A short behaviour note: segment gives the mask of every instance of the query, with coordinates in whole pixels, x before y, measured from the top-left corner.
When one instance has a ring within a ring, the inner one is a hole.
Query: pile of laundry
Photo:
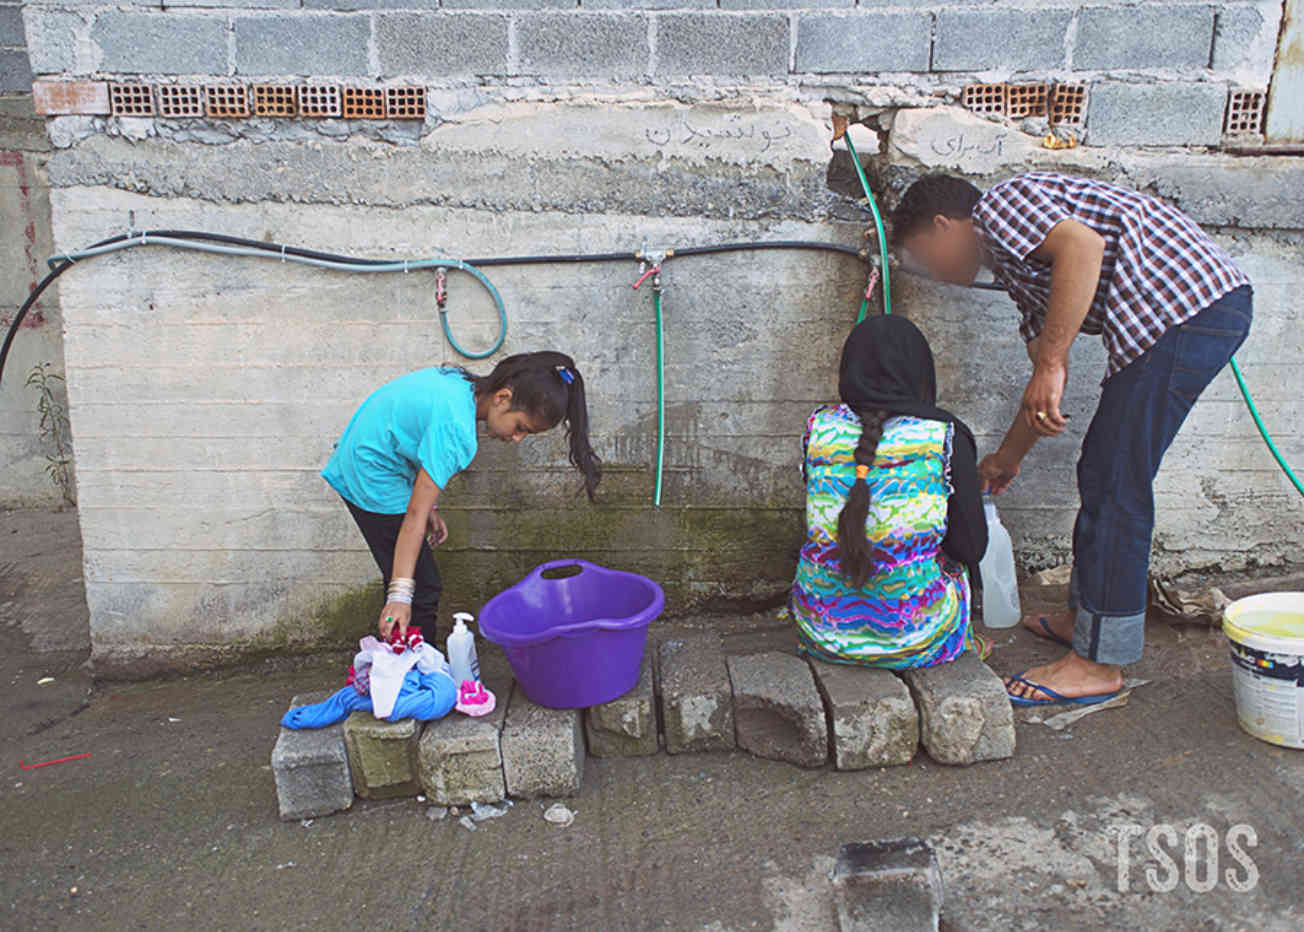
[[[419,629],[413,625],[402,635],[396,627],[385,644],[373,636],[363,637],[348,673],[347,685],[323,702],[289,710],[280,723],[285,727],[296,730],[321,728],[341,721],[354,711],[363,710],[380,719],[399,721],[406,718],[429,721],[444,717],[458,704],[460,692],[465,692],[454,679],[445,656],[425,641]]]

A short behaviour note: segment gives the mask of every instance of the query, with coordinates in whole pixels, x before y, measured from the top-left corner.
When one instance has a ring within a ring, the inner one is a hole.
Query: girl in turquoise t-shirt
[[[586,492],[592,500],[600,477],[600,461],[590,446],[584,382],[571,356],[548,351],[514,355],[501,360],[488,376],[478,377],[456,367],[429,368],[404,375],[375,391],[354,414],[321,476],[341,496],[365,538],[385,581],[388,596],[377,627],[384,640],[396,625],[404,637],[410,625],[420,626],[434,640],[436,611],[442,586],[431,549],[443,543],[449,533],[437,510],[438,500],[450,477],[469,466],[477,451],[477,422],[484,422],[489,437],[518,444],[526,435],[544,432],[566,421],[570,461],[583,475]]]

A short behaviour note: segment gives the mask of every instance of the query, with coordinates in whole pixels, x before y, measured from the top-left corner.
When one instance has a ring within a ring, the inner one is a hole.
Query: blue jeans
[[[1165,333],[1156,344],[1105,382],[1098,407],[1085,438],[1077,469],[1081,504],[1073,535],[1074,564],[1068,606],[1075,615],[1073,650],[1081,656],[1104,664],[1120,665],[1137,662],[1143,653],[1150,548],[1154,522],[1153,481],[1165,453],[1201,392],[1226,365],[1246,338],[1252,319],[1252,288],[1241,286]]]

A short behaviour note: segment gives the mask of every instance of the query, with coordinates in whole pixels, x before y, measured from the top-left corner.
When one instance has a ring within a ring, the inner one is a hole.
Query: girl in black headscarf
[[[958,417],[936,406],[936,379],[932,353],[922,333],[905,318],[884,315],[859,323],[844,345],[838,382],[842,405],[820,408],[810,418],[806,440],[807,534],[790,603],[804,650],[822,659],[902,669],[946,662],[973,642],[968,631],[971,588],[987,539],[972,432]]]

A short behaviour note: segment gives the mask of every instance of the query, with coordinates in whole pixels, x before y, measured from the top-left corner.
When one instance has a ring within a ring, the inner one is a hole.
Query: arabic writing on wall
[[[727,121],[728,125],[724,126],[705,127],[691,123],[687,118],[682,119],[677,127],[650,127],[645,130],[645,138],[659,149],[672,143],[707,148],[724,141],[758,145],[758,152],[766,152],[777,142],[794,135],[790,126],[761,125],[756,122],[745,123],[740,117],[734,117]]]

